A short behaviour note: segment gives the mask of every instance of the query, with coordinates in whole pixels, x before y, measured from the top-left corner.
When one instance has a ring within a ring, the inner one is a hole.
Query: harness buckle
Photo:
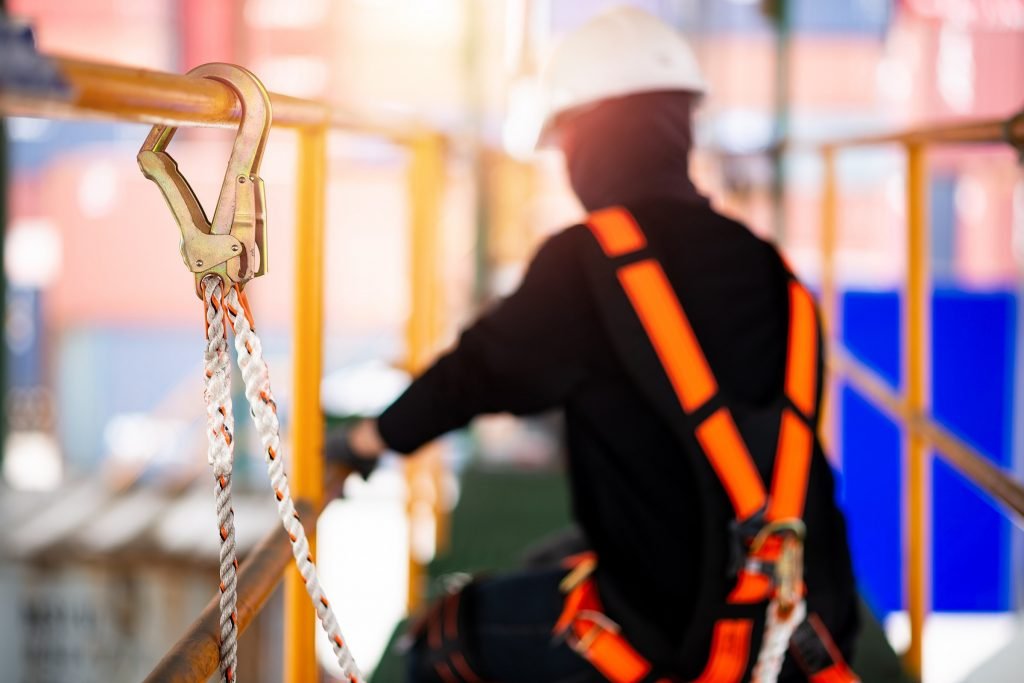
[[[750,554],[755,555],[760,552],[770,538],[777,538],[779,543],[778,554],[774,564],[773,580],[774,588],[774,599],[778,606],[779,616],[784,619],[802,599],[803,585],[803,547],[806,530],[805,524],[798,519],[776,521],[768,524],[758,533],[750,547]]]
[[[734,519],[729,522],[729,535],[730,539],[727,572],[729,578],[736,578],[749,562],[752,546],[765,527],[765,518],[767,507],[765,506],[753,515],[744,520]]]
[[[566,642],[574,651],[581,655],[585,654],[599,637],[604,634],[618,635],[621,630],[620,625],[602,612],[588,609],[580,609],[575,616],[574,622],[578,623],[583,620],[588,621],[592,624],[581,636],[576,636],[571,627],[566,633]]]
[[[574,558],[574,564],[570,572],[560,581],[559,586],[560,591],[564,594],[568,594],[576,588],[592,575],[596,569],[597,565],[596,555],[592,553],[586,553]]]
[[[212,220],[208,219],[193,190],[179,169],[176,161],[165,151],[178,128],[159,124],[154,126],[139,151],[137,159],[144,176],[155,182],[162,192],[179,226],[181,233],[181,254],[187,268],[195,274],[197,295],[202,298],[202,280],[209,275],[219,276],[225,289],[236,285],[241,289],[250,279],[266,274],[268,257],[264,184],[258,173],[272,118],[270,98],[262,83],[249,71],[239,66],[212,62],[193,69],[188,74],[218,81],[228,86],[237,96],[241,109],[241,120],[224,177]]]

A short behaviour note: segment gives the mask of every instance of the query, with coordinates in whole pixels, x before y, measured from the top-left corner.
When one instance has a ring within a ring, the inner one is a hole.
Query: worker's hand
[[[375,468],[380,457],[386,449],[386,445],[378,432],[375,420],[362,420],[352,427],[339,427],[327,433],[324,444],[324,453],[326,461],[347,467],[360,474],[364,479],[368,479]]]

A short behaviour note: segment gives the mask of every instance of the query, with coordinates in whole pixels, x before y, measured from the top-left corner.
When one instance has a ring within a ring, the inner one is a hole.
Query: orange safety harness
[[[734,514],[731,530],[738,537],[742,551],[735,582],[726,600],[726,606],[766,606],[777,619],[799,618],[785,635],[790,649],[812,683],[853,683],[859,680],[844,662],[823,624],[814,614],[803,620],[803,515],[814,443],[819,363],[818,326],[812,296],[793,276],[789,279],[788,292],[790,308],[784,404],[781,410],[771,484],[768,490],[729,407],[721,400],[718,383],[683,309],[658,259],[642,253],[647,247],[647,238],[630,212],[616,206],[592,214],[587,222],[606,257],[617,261],[616,277],[654,350],[699,447],[726,492]],[[597,561],[589,556],[574,559],[573,570],[562,585],[568,596],[555,632],[567,635],[570,644],[612,683],[668,683],[677,679],[656,674],[655,667],[626,640],[615,623],[604,614],[592,573]],[[753,617],[739,617],[735,609],[715,615],[708,661],[696,683],[737,683],[750,677],[774,681],[774,675],[757,674],[761,637]]]

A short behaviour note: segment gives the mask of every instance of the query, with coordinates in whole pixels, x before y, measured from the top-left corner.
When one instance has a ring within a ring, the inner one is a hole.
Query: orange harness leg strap
[[[737,582],[727,601],[734,605],[757,605],[773,598],[786,608],[802,594],[802,519],[813,452],[818,388],[819,346],[817,319],[812,295],[793,277],[788,286],[790,316],[784,386],[785,403],[780,411],[778,436],[771,487],[767,490],[729,407],[712,405],[720,388],[683,308],[658,259],[638,253],[648,248],[648,239],[632,215],[624,208],[615,207],[592,213],[587,223],[607,258],[629,261],[617,268],[617,278],[650,343],[673,390],[683,416],[695,421],[694,436],[729,498],[735,515],[734,532],[747,555],[743,566],[735,567]],[[595,589],[589,580],[577,586],[569,596],[561,628],[574,632],[581,653],[614,683],[636,683],[649,674],[650,666],[618,633],[580,615],[601,613]],[[722,617],[715,621],[709,660],[697,683],[736,683],[744,678],[761,646],[753,641],[753,620]],[[818,649],[829,653],[827,666],[805,668],[814,683],[844,683],[857,680],[839,657],[834,645]],[[801,626],[804,642],[828,635],[820,621],[811,626],[806,620]]]
[[[605,615],[593,577],[588,575],[580,580],[569,590],[562,613],[554,629],[555,635],[564,637],[572,648],[589,662],[611,683],[670,683],[669,678],[660,678],[655,675],[652,664],[621,635],[618,625]]]

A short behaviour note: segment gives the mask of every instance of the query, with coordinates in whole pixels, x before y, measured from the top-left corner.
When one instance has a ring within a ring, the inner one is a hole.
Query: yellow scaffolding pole
[[[928,177],[926,150],[922,143],[907,144],[906,200],[907,212],[907,267],[903,309],[905,392],[908,409],[914,414],[926,414],[930,407],[930,303],[931,293],[929,272],[930,250],[929,227],[927,211]],[[907,529],[906,590],[912,637],[905,662],[913,675],[920,677],[922,670],[923,632],[930,582],[927,565],[929,542],[928,514],[930,506],[929,446],[925,437],[917,430],[905,429],[906,484],[905,505]]]
[[[413,374],[418,374],[426,367],[437,347],[440,329],[441,286],[438,277],[440,262],[440,199],[444,183],[443,140],[438,134],[423,132],[411,139],[408,176],[410,205],[410,314],[407,324],[407,369]],[[418,607],[425,597],[425,565],[417,550],[428,540],[435,546],[446,537],[446,524],[441,497],[442,462],[435,443],[423,448],[421,453],[405,462],[405,474],[408,493],[407,514],[409,526],[408,581],[407,603],[410,611]],[[429,511],[429,528],[422,523]],[[433,539],[421,538],[426,533],[433,534]]]
[[[293,401],[291,430],[292,462],[291,487],[295,498],[309,501],[312,507],[321,508],[324,485],[323,460],[321,456],[324,425],[320,399],[320,385],[322,374],[325,206],[326,186],[326,128],[310,127],[299,132],[295,238],[295,270],[293,356]],[[301,575],[293,565],[285,574],[284,614],[285,624],[285,680],[295,683],[317,680],[317,665],[315,655],[316,618]],[[311,557],[316,558],[315,526],[309,537]]]

